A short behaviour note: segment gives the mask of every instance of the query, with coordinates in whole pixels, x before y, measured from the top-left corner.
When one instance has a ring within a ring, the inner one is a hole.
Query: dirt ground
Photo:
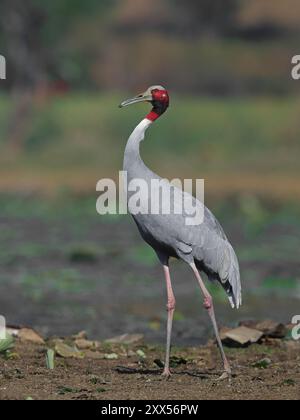
[[[243,349],[226,349],[235,374],[230,385],[227,381],[220,382],[216,381],[221,373],[219,357],[214,342],[202,347],[172,349],[173,376],[167,381],[160,376],[161,370],[156,363],[163,358],[163,349],[142,344],[130,346],[101,344],[100,348],[94,352],[90,350],[85,352],[85,357],[80,359],[68,358],[55,358],[55,370],[47,370],[45,358],[46,346],[17,341],[9,358],[0,356],[0,400],[21,400],[27,399],[42,400],[120,400],[153,399],[159,400],[212,399],[241,399],[296,400],[300,399],[300,342],[273,340],[260,345],[256,345]],[[254,366],[263,358],[268,358],[271,364],[265,368]],[[115,360],[102,359],[104,352],[115,355]]]

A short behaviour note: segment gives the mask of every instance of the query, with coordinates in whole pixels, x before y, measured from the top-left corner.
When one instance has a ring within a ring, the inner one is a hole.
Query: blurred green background
[[[239,255],[246,298],[240,317],[272,317],[288,322],[299,308],[300,190],[299,186],[300,124],[299,119],[300,83],[291,79],[291,58],[299,52],[300,30],[300,5],[298,0],[163,0],[87,0],[83,2],[79,0],[1,0],[0,53],[7,59],[7,80],[0,82],[0,312],[6,315],[10,323],[30,323],[49,333],[67,334],[83,328],[98,336],[137,330],[146,332],[149,338],[158,339],[164,332],[164,292],[160,268],[152,252],[141,241],[129,217],[99,217],[95,210],[97,182],[101,177],[118,179],[125,143],[131,131],[149,108],[142,105],[121,111],[116,107],[123,99],[145,90],[149,85],[162,84],[171,92],[171,106],[167,113],[148,133],[142,148],[143,159],[154,171],[165,177],[206,178],[206,202],[223,224]],[[192,279],[186,280],[187,268],[176,264],[174,272],[179,302],[177,336],[188,342],[197,342],[205,335],[206,317],[200,311],[200,298]],[[224,323],[236,321],[238,315],[231,312],[219,291],[213,289]]]

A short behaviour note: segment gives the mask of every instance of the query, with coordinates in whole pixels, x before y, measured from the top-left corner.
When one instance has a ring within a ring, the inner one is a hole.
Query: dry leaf
[[[21,341],[27,341],[38,344],[45,344],[45,342],[43,338],[37,333],[33,330],[28,328],[23,328],[19,330],[18,335]]]

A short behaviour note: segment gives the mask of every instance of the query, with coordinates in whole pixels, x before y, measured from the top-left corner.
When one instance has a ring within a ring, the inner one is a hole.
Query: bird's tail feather
[[[228,289],[226,290],[232,307],[238,309],[242,304],[242,300],[241,285],[239,265],[237,257],[231,245],[229,244],[230,255],[231,259],[231,263],[228,275],[227,283]]]

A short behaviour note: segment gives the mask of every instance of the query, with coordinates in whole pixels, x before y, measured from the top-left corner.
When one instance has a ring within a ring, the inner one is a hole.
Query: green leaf
[[[14,343],[14,340],[12,336],[7,334],[5,339],[0,340],[0,353],[4,353],[8,350],[13,347]]]
[[[54,357],[55,359],[55,353],[53,349],[48,349],[46,355],[46,364],[48,369],[53,370],[55,366]]]

